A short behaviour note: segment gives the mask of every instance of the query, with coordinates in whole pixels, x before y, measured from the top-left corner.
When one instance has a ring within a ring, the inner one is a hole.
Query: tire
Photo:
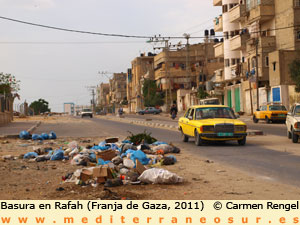
[[[203,143],[201,138],[196,129],[195,132],[195,145],[197,146],[201,146],[202,144]]]
[[[90,118],[93,118],[92,114],[91,116],[90,114]]]
[[[266,115],[266,119],[265,117],[266,121],[266,123],[269,124],[271,123],[271,121]]]
[[[287,135],[288,139],[292,139],[292,136],[291,131],[290,133],[287,129]]]
[[[183,142],[188,142],[189,138],[188,136],[183,133],[182,128],[181,129],[181,138]]]
[[[157,115],[159,113],[155,112],[154,111],[154,115]]]
[[[255,123],[258,123],[258,120],[254,114],[253,119],[254,124]]]
[[[294,143],[298,143],[299,136],[296,134],[295,133],[293,129],[292,132],[292,136],[291,134],[292,138],[292,142]]]
[[[246,135],[243,139],[239,140],[238,139],[238,143],[240,146],[244,146],[246,143]]]

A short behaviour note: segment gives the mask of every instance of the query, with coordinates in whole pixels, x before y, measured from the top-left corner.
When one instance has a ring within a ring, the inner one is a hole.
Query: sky
[[[98,73],[103,71],[114,72],[126,72],[131,66],[131,61],[141,53],[153,51],[153,44],[147,43],[147,39],[109,37],[61,31],[28,25],[0,19],[0,72],[12,74],[20,81],[21,90],[19,92],[21,99],[15,101],[15,106],[26,100],[29,103],[40,98],[47,100],[52,111],[63,112],[63,103],[70,102],[80,105],[90,104],[91,92],[88,87],[98,85],[102,82],[108,82],[108,78]],[[166,36],[181,36],[185,33],[189,33],[193,37],[202,37],[205,29],[213,29],[213,19],[221,13],[220,7],[213,7],[213,0],[81,0],[0,0],[0,16],[33,23],[76,30],[104,33],[149,36],[159,35]],[[192,43],[200,43],[202,39],[193,39]],[[180,40],[172,40],[171,44],[176,44]]]

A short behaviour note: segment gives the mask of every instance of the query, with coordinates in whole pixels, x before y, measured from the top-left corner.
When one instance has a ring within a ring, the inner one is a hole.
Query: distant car
[[[287,135],[290,140],[291,138],[293,143],[298,143],[298,140],[300,136],[300,103],[296,103],[298,104],[294,104],[291,109],[289,113],[288,111],[286,122],[287,130]]]
[[[254,113],[253,117],[253,121],[254,123],[258,123],[259,120],[264,120],[268,123],[270,123],[276,121],[285,122],[287,114],[287,110],[284,105],[276,103],[270,103],[260,107],[259,110]]]
[[[162,110],[160,109],[158,109],[154,107],[147,107],[143,110],[138,111],[138,114],[142,115],[147,114],[158,114],[162,112]]]
[[[201,145],[206,141],[231,141],[235,140],[241,146],[246,144],[247,128],[246,124],[238,119],[231,108],[223,105],[200,105],[196,106],[192,106],[185,112],[184,116],[179,119],[179,129],[181,133],[183,142],[188,142],[190,137],[195,137],[195,143],[197,146]]]
[[[88,109],[83,109],[81,113],[80,114],[82,118],[86,116],[91,117],[89,118],[93,118],[93,111],[92,113],[91,109],[86,108]]]

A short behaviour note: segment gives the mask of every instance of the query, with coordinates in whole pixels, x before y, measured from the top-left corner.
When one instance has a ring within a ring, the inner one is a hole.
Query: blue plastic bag
[[[94,146],[90,149],[95,150],[101,150],[102,151],[107,150],[111,147],[107,146]]]
[[[123,140],[122,143],[127,143],[131,144],[132,143],[128,140]]]
[[[32,136],[32,140],[43,140],[43,139],[40,135],[36,134],[33,134]]]
[[[58,149],[54,151],[52,156],[51,156],[50,160],[54,161],[55,160],[60,160],[64,159],[64,151],[62,149]]]
[[[49,139],[56,139],[58,137],[56,135],[52,130],[49,134]]]
[[[89,156],[90,161],[92,162],[96,162],[96,157],[95,153],[90,153]]]
[[[147,165],[148,164],[150,160],[143,151],[139,150],[136,150],[138,151],[133,151],[135,152],[131,153],[130,159],[135,163],[136,163],[136,159],[138,159],[143,165]]]
[[[38,157],[38,154],[35,152],[29,152],[25,154],[23,158],[25,159],[34,158]]]
[[[106,145],[106,141],[103,141],[98,144],[100,146],[105,146]]]
[[[99,158],[98,157],[97,165],[105,165],[111,162],[112,161],[104,161],[103,159]]]
[[[43,133],[42,132],[41,137],[45,140],[49,139],[49,135],[47,133]]]
[[[24,130],[20,132],[19,135],[20,139],[25,139],[26,140],[30,138],[30,136],[29,132],[28,132]]]
[[[167,144],[169,143],[158,141],[155,142],[151,144],[154,145],[159,145],[163,144]]]

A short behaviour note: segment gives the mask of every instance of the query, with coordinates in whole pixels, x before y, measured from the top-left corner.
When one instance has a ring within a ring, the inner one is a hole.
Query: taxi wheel
[[[258,123],[258,120],[254,114],[253,119],[254,124],[255,123]]]
[[[293,129],[292,132],[292,142],[294,143],[298,143],[298,139],[300,137],[296,134],[295,133]]]
[[[242,138],[244,139],[238,140],[238,144],[241,146],[244,146],[246,143],[246,137]]]
[[[181,130],[181,138],[183,142],[188,142],[189,138],[188,136],[183,133],[182,128]]]
[[[266,117],[265,120],[266,118],[266,123],[270,124],[271,122],[271,121],[266,115]]]
[[[197,146],[201,146],[202,144],[202,140],[200,136],[197,131],[196,129],[195,132],[195,145]]]

